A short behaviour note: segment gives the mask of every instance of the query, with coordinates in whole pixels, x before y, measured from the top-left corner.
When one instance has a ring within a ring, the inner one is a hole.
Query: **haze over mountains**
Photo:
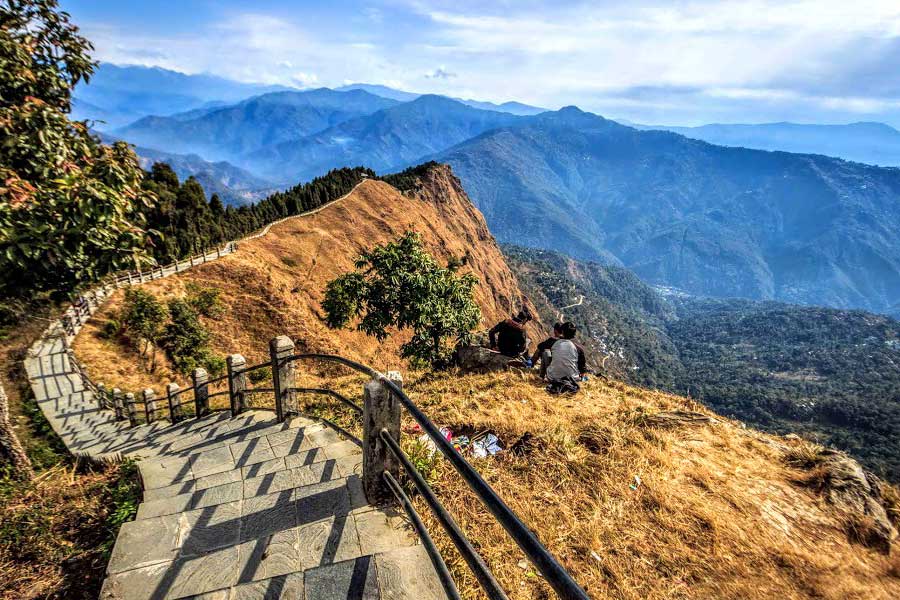
[[[872,122],[860,122],[843,125],[801,124],[793,123],[739,124],[712,124],[694,127],[634,125],[641,129],[652,129],[672,131],[693,138],[720,145],[793,152],[822,154],[875,165],[888,166],[900,166],[900,131],[884,123]]]
[[[239,101],[254,95],[289,89],[282,86],[276,86],[241,83],[210,75],[189,75],[157,67],[125,66],[104,63],[97,68],[89,83],[78,86],[72,115],[78,119],[100,119],[106,121],[106,129],[115,128],[147,115],[165,115],[213,105],[220,106]]]
[[[264,94],[229,106],[167,117],[148,116],[116,131],[116,135],[140,145],[183,153],[194,152],[210,159],[229,160],[260,148],[302,138],[348,120],[394,106],[399,102],[360,91],[337,92],[325,88],[308,91],[289,91]]]
[[[674,287],[698,295],[774,300],[896,313],[900,291],[900,171],[814,155],[717,146],[665,131],[642,131],[571,107],[528,115],[514,114],[518,106],[490,105],[507,110],[485,110],[442,96],[416,96],[381,86],[358,84],[338,90],[277,91],[219,106],[198,95],[170,116],[146,116],[114,132],[117,137],[165,153],[194,154],[206,161],[225,161],[214,178],[224,185],[229,173],[245,172],[266,182],[287,186],[337,167],[363,165],[385,173],[430,159],[449,163],[486,217],[493,233],[503,241],[562,251],[575,257],[626,266],[650,284]],[[888,139],[893,134],[883,128],[857,125],[820,130],[798,127],[817,134],[784,138],[787,126],[766,128],[768,137],[757,145],[793,142],[811,150],[838,149],[846,131],[860,148],[867,132]],[[141,107],[179,103],[168,97],[162,100],[142,100]],[[176,95],[190,95],[191,86],[181,83]],[[103,94],[78,94],[95,104]],[[713,135],[708,128],[692,135]],[[111,98],[123,98],[129,88]]]

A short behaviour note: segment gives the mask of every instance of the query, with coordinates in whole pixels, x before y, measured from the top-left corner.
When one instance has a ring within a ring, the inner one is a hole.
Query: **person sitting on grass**
[[[553,331],[552,335],[538,345],[536,350],[532,357],[532,364],[537,365],[540,360],[540,375],[542,379],[546,375],[546,371],[549,364],[550,351],[555,342],[562,338],[562,331],[563,323],[557,321],[553,326]]]
[[[533,318],[527,309],[523,309],[514,317],[500,322],[489,331],[490,348],[497,351],[506,356],[513,358],[520,358],[527,350],[530,342],[526,336],[525,325]]]
[[[569,393],[573,394],[579,391],[580,387],[579,382],[586,372],[586,361],[583,349],[577,344],[573,340],[577,332],[576,326],[571,322],[567,322],[562,325],[562,338],[555,342],[549,352],[549,365],[546,371],[546,377],[549,384],[546,389],[550,394],[564,394]]]

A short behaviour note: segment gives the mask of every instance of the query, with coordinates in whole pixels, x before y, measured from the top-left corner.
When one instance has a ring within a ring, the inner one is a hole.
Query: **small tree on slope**
[[[426,364],[436,369],[448,367],[454,344],[468,342],[472,331],[479,323],[482,315],[472,296],[478,280],[471,274],[458,274],[455,268],[441,267],[423,247],[419,234],[409,231],[397,240],[362,253],[356,263],[356,270],[340,276],[328,284],[323,304],[327,325],[332,328],[343,327],[358,318],[357,329],[381,341],[387,337],[387,328],[412,329],[413,338],[401,347],[401,356],[419,364]]]

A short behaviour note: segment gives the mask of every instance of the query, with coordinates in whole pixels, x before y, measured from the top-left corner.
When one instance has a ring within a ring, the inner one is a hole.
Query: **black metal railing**
[[[282,366],[293,361],[316,359],[344,365],[374,378],[387,388],[460,475],[465,483],[498,521],[560,598],[567,600],[590,600],[585,592],[535,535],[443,435],[440,431],[395,382],[368,366],[336,355],[312,353],[292,355],[273,362],[273,374]],[[447,533],[486,593],[492,599],[504,600],[508,597],[497,582],[489,568],[413,465],[400,446],[384,429],[376,433],[399,462]],[[440,577],[442,567],[433,558]],[[458,593],[454,587],[447,590],[448,594]],[[415,509],[409,504],[410,511],[415,514]],[[388,483],[391,491],[396,493],[393,486]],[[381,476],[391,475],[386,470]],[[415,520],[421,521],[416,513]]]

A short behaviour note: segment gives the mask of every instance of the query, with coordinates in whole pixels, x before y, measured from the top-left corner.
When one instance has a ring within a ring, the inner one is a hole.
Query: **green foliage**
[[[257,384],[268,381],[271,381],[272,377],[272,372],[270,367],[267,367],[248,372],[248,378],[252,384]]]
[[[201,320],[200,316],[213,317],[220,315],[223,309],[220,299],[220,289],[196,286],[189,286],[187,296],[183,299],[174,299],[169,301],[168,305],[170,320],[165,326],[164,340],[163,345],[167,354],[178,370],[187,375],[200,366],[205,368],[211,377],[216,377],[225,371],[225,361],[209,347],[210,333]]]
[[[105,147],[89,133],[86,124],[68,121],[72,88],[80,81],[89,79],[94,67],[88,55],[91,46],[68,21],[68,15],[57,10],[56,0],[9,0],[0,23],[0,173],[0,297],[29,298],[40,292],[65,292],[117,270],[149,262],[140,212],[148,205],[150,196],[141,189],[142,172],[132,151],[124,142]]]
[[[439,164],[434,161],[430,161],[425,163],[408,168],[400,172],[386,175],[381,177],[381,179],[395,188],[404,192],[416,190],[421,177],[430,170]]]
[[[166,307],[152,294],[140,288],[133,287],[126,289],[120,316],[124,327],[144,341],[153,344],[157,344],[162,332],[162,324],[167,316]]]
[[[187,286],[187,300],[195,311],[202,316],[212,318],[220,316],[224,311],[224,307],[221,298],[221,290],[214,287],[206,287],[190,282]]]
[[[169,357],[173,362],[178,370],[186,374],[190,373],[196,368],[201,366],[201,360],[202,350],[207,347],[209,340],[209,332],[201,323],[199,314],[193,307],[189,301],[182,299],[174,299],[169,301],[168,306],[171,320],[165,327],[165,338],[164,347]]]
[[[127,458],[119,465],[117,476],[105,491],[109,499],[110,510],[105,523],[108,534],[103,545],[103,555],[108,558],[111,553],[120,528],[125,523],[135,519],[142,496],[142,491],[137,466],[135,459]]]
[[[327,284],[324,306],[327,326],[334,328],[344,327],[358,317],[357,329],[380,340],[386,339],[388,327],[413,330],[413,338],[402,346],[402,357],[436,368],[443,368],[449,364],[452,347],[448,342],[463,343],[469,341],[471,331],[480,321],[480,311],[472,296],[478,280],[471,274],[458,275],[451,269],[441,267],[423,247],[420,237],[415,232],[407,232],[397,240],[363,253],[356,262],[356,271],[344,274]]]
[[[114,317],[108,319],[103,323],[100,334],[104,339],[114,339],[120,335],[123,331],[123,326],[121,322],[118,318]]]

